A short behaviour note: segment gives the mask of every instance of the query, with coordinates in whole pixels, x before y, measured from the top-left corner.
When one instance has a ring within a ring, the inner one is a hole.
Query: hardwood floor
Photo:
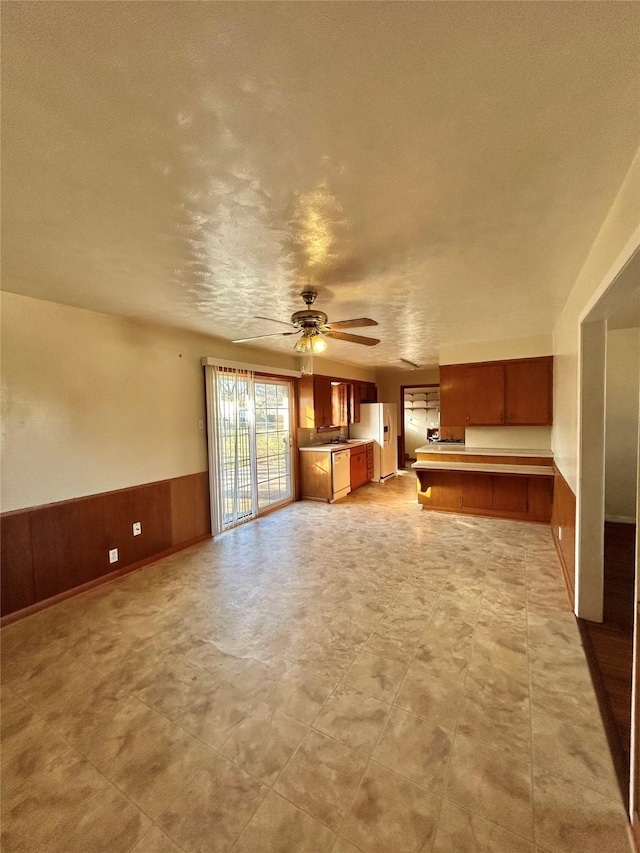
[[[599,683],[604,716],[609,718],[610,725],[609,738],[614,752],[623,792],[627,795],[630,756],[632,652],[633,629],[635,525],[606,522],[605,527],[604,623],[582,622],[586,638],[585,647],[592,666],[597,688]]]

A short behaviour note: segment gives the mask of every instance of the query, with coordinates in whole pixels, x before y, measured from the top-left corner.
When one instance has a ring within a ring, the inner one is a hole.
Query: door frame
[[[440,388],[440,383],[424,383],[414,383],[400,386],[400,395],[399,414],[398,418],[399,422],[398,437],[398,468],[402,470],[405,466],[405,434],[404,411],[404,391],[413,388]]]

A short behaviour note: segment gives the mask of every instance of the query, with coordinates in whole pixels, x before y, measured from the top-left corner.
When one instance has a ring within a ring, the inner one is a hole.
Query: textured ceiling
[[[255,314],[284,319],[304,306],[297,293],[309,279],[319,291],[317,306],[334,321],[366,315],[379,321],[376,349],[331,340],[327,356],[368,366],[435,362],[442,344],[549,333],[640,143],[637,96],[640,79],[640,5],[636,3],[213,3],[30,3],[3,3],[3,289],[99,311],[181,326],[231,339],[280,330],[254,318]],[[293,338],[279,338],[262,344],[289,352]]]

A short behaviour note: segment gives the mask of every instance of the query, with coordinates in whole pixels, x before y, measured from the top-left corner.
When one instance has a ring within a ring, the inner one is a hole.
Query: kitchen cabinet
[[[360,402],[376,402],[377,390],[374,383],[356,382],[327,376],[315,375],[301,377],[298,383],[299,428],[319,430],[346,426],[350,423],[358,423],[360,419]]]
[[[528,476],[524,470],[522,474],[494,474],[448,470],[416,470],[418,486],[418,500],[424,509],[500,518],[549,523],[551,516],[553,489],[553,476]]]
[[[299,427],[309,429],[329,428],[332,424],[333,408],[331,378],[317,375],[300,377],[298,388],[299,414]]]
[[[354,490],[369,482],[373,475],[373,444],[361,445],[351,448],[351,462],[350,466],[351,474],[351,490]],[[367,451],[368,446],[371,448],[371,474],[369,475],[369,469]]]
[[[552,415],[553,361],[552,357],[506,362],[505,367],[505,423],[511,425],[552,425]]]
[[[505,390],[504,365],[498,364],[480,364],[468,366],[466,370],[466,424],[471,425],[495,425],[504,423],[505,397]]]
[[[448,440],[457,439],[464,439],[467,415],[466,400],[466,365],[448,365],[440,367],[440,438]]]
[[[343,446],[334,451],[326,449],[316,450],[301,450],[299,454],[301,486],[301,499],[332,502],[347,495],[351,491],[350,478],[350,450]]]
[[[543,426],[552,424],[553,357],[536,358],[444,366],[440,368],[440,437],[444,439],[464,439],[464,426]]]

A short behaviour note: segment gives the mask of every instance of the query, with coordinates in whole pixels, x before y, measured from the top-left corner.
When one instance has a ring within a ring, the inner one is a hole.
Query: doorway
[[[612,751],[619,772],[621,788],[630,805],[632,818],[637,811],[637,786],[639,733],[637,707],[638,677],[637,615],[638,607],[637,555],[639,414],[640,359],[640,251],[636,252],[585,314],[581,324],[580,368],[579,483],[577,514],[576,615],[580,618],[587,656],[592,667]]]
[[[400,404],[399,445],[398,465],[400,469],[411,465],[416,459],[416,448],[423,446],[431,438],[439,438],[440,406],[439,384],[401,385],[400,392]]]
[[[212,530],[220,532],[285,504],[293,500],[292,380],[255,374],[250,371],[217,367],[211,373],[207,385],[210,474],[212,498]]]

